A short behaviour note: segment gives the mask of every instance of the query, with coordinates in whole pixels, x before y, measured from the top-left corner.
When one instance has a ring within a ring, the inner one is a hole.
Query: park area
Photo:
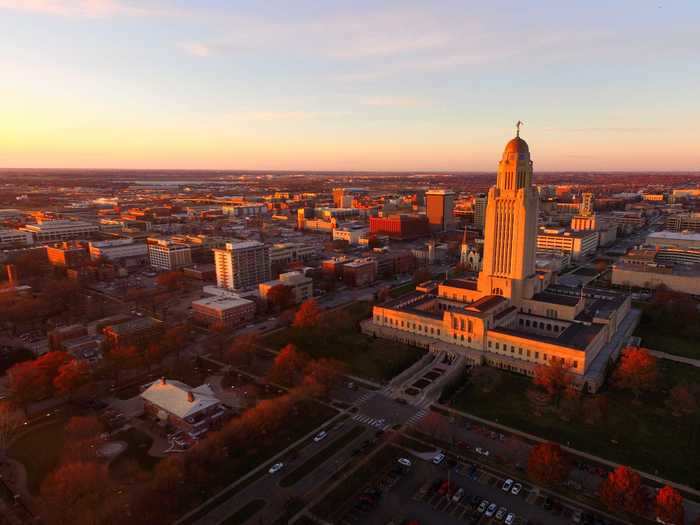
[[[274,350],[278,350],[290,343],[294,344],[298,349],[313,358],[334,358],[349,366],[350,373],[376,382],[386,382],[424,356],[425,350],[400,343],[374,338],[360,333],[359,322],[371,316],[371,302],[357,302],[348,306],[327,312],[324,316],[323,326],[314,329],[290,327],[270,334],[265,339],[265,343]]]
[[[692,415],[674,415],[668,403],[670,390],[678,384],[700,385],[700,369],[666,360],[658,360],[658,377],[655,389],[643,393],[638,401],[630,391],[607,386],[595,395],[585,394],[577,405],[567,411],[566,417],[554,407],[544,410],[534,408],[529,393],[533,384],[530,378],[502,370],[490,369],[493,376],[491,387],[486,391],[471,381],[453,396],[450,403],[453,407],[473,415],[624,464],[643,471],[696,487],[700,485],[700,415],[697,410]],[[598,416],[592,421],[586,406],[598,405]],[[602,403],[590,403],[594,398]]]

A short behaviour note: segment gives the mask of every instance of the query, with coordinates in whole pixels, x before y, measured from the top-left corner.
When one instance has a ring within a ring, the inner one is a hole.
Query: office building
[[[0,228],[0,249],[11,248],[17,248],[27,246],[33,244],[33,236],[31,232],[6,228]]]
[[[214,250],[217,281],[219,287],[231,290],[242,290],[252,288],[263,282],[270,280],[271,275],[270,254],[270,247],[257,241],[240,241],[226,244],[225,248]]]
[[[665,229],[671,231],[683,231],[687,230],[696,231],[700,231],[700,213],[694,212],[696,213],[684,213],[667,216],[665,223]]]
[[[295,304],[299,304],[304,301],[313,297],[313,279],[307,277],[301,272],[288,272],[280,274],[278,279],[269,281],[259,284],[259,291],[261,299],[267,299],[268,292],[275,286],[283,285],[291,288],[294,296]]]
[[[29,224],[20,229],[31,234],[36,242],[42,242],[59,241],[77,239],[86,239],[91,237],[99,231],[99,225],[81,221],[59,220],[48,220],[33,224]]]
[[[435,232],[443,232],[454,228],[454,213],[455,193],[449,190],[439,189],[426,191],[426,211],[430,229]]]
[[[234,295],[220,295],[196,300],[192,302],[193,317],[197,320],[209,324],[220,324],[226,328],[231,328],[243,325],[253,320],[255,316],[256,307],[254,302]]]
[[[426,236],[430,233],[430,230],[427,216],[414,214],[395,214],[385,217],[370,217],[369,222],[371,234],[378,234],[387,235],[389,238],[397,240],[410,240]]]
[[[149,263],[154,269],[170,271],[192,265],[192,253],[191,248],[187,245],[173,242],[167,239],[149,239],[147,244],[148,248]]]
[[[48,260],[51,265],[66,268],[75,269],[83,267],[89,261],[89,254],[85,245],[75,242],[65,242],[54,245],[46,246],[46,251]]]
[[[541,227],[537,235],[536,249],[540,251],[549,251],[562,252],[570,254],[572,260],[577,261],[582,259],[595,253],[597,249],[599,240],[598,232],[589,230],[575,231],[569,230],[565,228],[551,228]]]

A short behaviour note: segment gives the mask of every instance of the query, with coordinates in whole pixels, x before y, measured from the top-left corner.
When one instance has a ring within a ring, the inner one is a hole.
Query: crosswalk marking
[[[369,416],[362,414],[355,414],[352,419],[358,423],[365,424],[369,426],[378,430],[387,430],[391,427],[391,423],[387,423],[385,419],[381,426],[375,426],[380,419]]]
[[[416,424],[428,414],[428,409],[424,408],[422,408],[410,418],[408,420],[406,423],[409,426]]]

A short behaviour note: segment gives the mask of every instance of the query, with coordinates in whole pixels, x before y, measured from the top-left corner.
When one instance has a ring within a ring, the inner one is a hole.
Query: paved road
[[[335,442],[356,426],[349,420],[329,431],[328,437],[318,443],[311,440],[296,453],[279,460],[285,464],[284,468],[275,474],[266,473],[260,478],[247,486],[197,521],[195,525],[215,525],[225,520],[247,504],[258,499],[265,499],[267,503],[263,509],[255,515],[252,521],[256,523],[270,523],[284,513],[286,502],[293,497],[304,497],[325,482],[354,457],[352,452],[359,447],[363,441],[374,438],[374,431],[368,427],[359,427],[361,432],[345,446],[340,448],[318,467],[291,486],[285,487],[280,484],[286,477],[308,460],[327,449],[332,450]]]

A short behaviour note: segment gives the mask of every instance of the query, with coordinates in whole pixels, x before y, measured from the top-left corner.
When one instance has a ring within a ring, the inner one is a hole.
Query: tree
[[[312,394],[323,397],[327,396],[331,389],[339,383],[346,372],[346,368],[344,364],[335,359],[329,358],[320,358],[309,362],[305,371],[304,384]]]
[[[96,448],[101,439],[100,436],[104,429],[103,424],[95,416],[74,416],[69,419],[65,427],[64,453],[65,457],[71,460],[87,460],[96,458]]]
[[[45,398],[50,394],[50,384],[42,370],[35,366],[35,361],[26,361],[17,364],[11,367],[8,372],[9,382],[9,390],[13,399],[19,404],[24,407],[30,402]]]
[[[624,511],[635,514],[642,514],[645,509],[645,496],[641,481],[639,474],[628,467],[624,466],[620,466],[610,473],[601,485],[599,490],[600,498],[603,503],[609,510],[614,511],[624,510]]]
[[[692,388],[685,384],[679,384],[671,389],[668,399],[666,400],[666,404],[672,412],[674,416],[691,415],[698,411],[698,401],[696,393],[697,388]]]
[[[533,383],[543,389],[554,403],[558,407],[562,398],[572,386],[573,379],[569,368],[562,359],[550,358],[546,364],[536,366],[533,379]]]
[[[284,310],[294,304],[295,300],[294,291],[292,287],[282,284],[277,284],[269,289],[267,293],[267,300],[270,305],[278,311]]]
[[[132,369],[138,367],[141,363],[141,354],[137,348],[133,346],[118,346],[111,349],[109,353],[109,358],[114,367],[115,377],[118,382],[120,370]]]
[[[88,383],[90,379],[90,368],[89,364],[81,360],[72,360],[61,366],[58,371],[52,382],[55,391],[60,395],[66,395],[70,396],[82,386]]]
[[[296,347],[291,343],[282,348],[275,358],[274,362],[268,373],[268,377],[271,382],[290,387],[297,385],[303,378],[304,371],[309,359],[307,355],[298,351]]]
[[[4,461],[7,449],[9,446],[10,442],[21,425],[24,419],[18,410],[14,409],[9,402],[0,402],[0,465]]]
[[[254,333],[249,333],[238,336],[234,339],[227,351],[225,357],[226,362],[244,368],[249,368],[253,365],[259,341],[258,336]]]
[[[526,392],[526,396],[533,410],[533,414],[536,416],[542,415],[549,404],[549,396],[544,392],[540,389],[536,388],[529,388]]]
[[[570,463],[559,445],[551,442],[547,442],[534,446],[529,454],[528,463],[528,474],[533,481],[546,485],[555,485],[564,481],[567,477],[570,470]]]
[[[296,313],[294,318],[293,325],[295,328],[308,329],[313,329],[319,327],[322,317],[322,312],[315,299],[311,298],[302,303]]]
[[[106,465],[92,462],[77,461],[65,463],[59,467],[42,482],[40,492],[41,496],[44,522],[53,525],[92,525],[103,522],[105,501],[110,497],[111,485]]]
[[[183,273],[179,271],[170,271],[163,273],[159,274],[156,278],[156,282],[158,286],[164,287],[171,291],[182,287],[185,277]]]
[[[657,379],[657,360],[646,349],[635,347],[627,347],[623,352],[618,366],[613,375],[613,382],[618,388],[631,390],[637,401],[641,392],[651,390],[655,387]]]
[[[655,500],[655,507],[656,517],[667,523],[675,525],[682,525],[685,519],[684,512],[684,503],[683,498],[677,490],[669,486],[665,486],[658,491]]]

